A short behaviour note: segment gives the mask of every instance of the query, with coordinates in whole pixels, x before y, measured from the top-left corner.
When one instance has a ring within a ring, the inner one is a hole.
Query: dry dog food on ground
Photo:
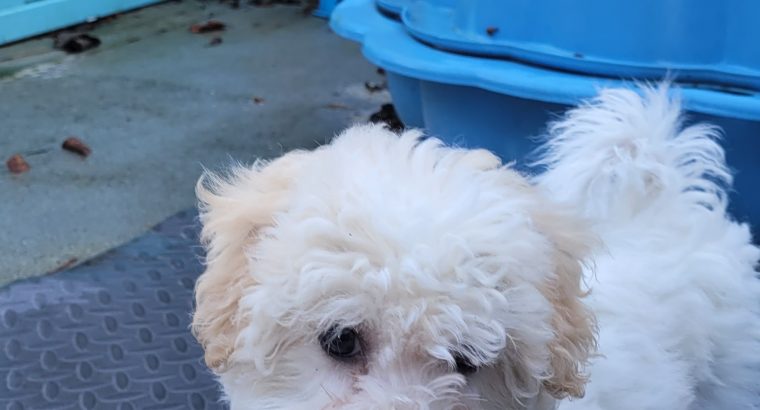
[[[15,154],[6,161],[6,165],[10,172],[16,174],[20,174],[28,171],[30,168],[29,164],[26,161],[20,154]]]
[[[195,24],[190,27],[190,31],[193,33],[204,33],[225,30],[226,26],[223,22],[216,20],[209,20],[202,23]]]
[[[62,147],[63,149],[77,154],[83,157],[87,157],[91,153],[91,149],[82,141],[75,137],[69,137],[63,142]]]

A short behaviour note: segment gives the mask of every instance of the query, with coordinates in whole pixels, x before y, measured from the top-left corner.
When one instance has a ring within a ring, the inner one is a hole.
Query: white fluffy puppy
[[[730,180],[713,127],[697,126],[681,129],[679,105],[663,87],[640,95],[628,90],[608,90],[553,125],[543,161],[550,169],[534,182],[525,179],[486,151],[450,148],[413,130],[397,135],[379,126],[355,126],[315,152],[292,152],[276,160],[233,169],[226,177],[206,175],[198,184],[208,269],[198,281],[193,330],[205,349],[207,365],[217,373],[233,410],[299,409],[434,410],[598,409],[611,410],[745,409],[757,403],[760,357],[760,292],[753,268],[759,258],[747,228],[727,219],[723,186]],[[596,315],[600,329],[596,356]]]

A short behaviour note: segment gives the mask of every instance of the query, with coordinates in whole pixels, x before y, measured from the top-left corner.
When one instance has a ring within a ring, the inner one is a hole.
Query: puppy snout
[[[350,405],[338,408],[349,410],[454,410],[467,410],[462,401],[462,395],[461,391],[466,382],[464,377],[458,374],[452,374],[438,377],[427,383],[410,383],[406,377],[400,377],[394,380],[388,380],[393,378],[376,379],[369,377],[360,384],[356,396],[350,401]]]

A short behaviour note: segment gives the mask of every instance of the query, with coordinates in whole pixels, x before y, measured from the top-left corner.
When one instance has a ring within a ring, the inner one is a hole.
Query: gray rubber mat
[[[182,212],[157,226],[140,238],[70,270],[40,278],[14,283],[0,290],[0,410],[45,409],[223,409],[216,383],[202,362],[202,350],[189,332],[192,292],[195,280],[202,270],[197,236],[198,230],[195,212]]]

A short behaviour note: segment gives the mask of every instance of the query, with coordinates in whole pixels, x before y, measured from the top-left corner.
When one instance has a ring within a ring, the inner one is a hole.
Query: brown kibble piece
[[[499,30],[497,27],[490,26],[486,28],[486,33],[490,36],[492,36],[496,34]]]
[[[29,164],[25,160],[20,154],[16,154],[7,159],[6,165],[10,172],[16,174],[20,174],[28,171],[30,168]]]
[[[209,20],[202,23],[195,24],[190,27],[190,31],[193,33],[204,33],[225,30],[226,26],[223,22],[216,20]]]
[[[62,147],[63,149],[77,154],[83,157],[87,157],[91,153],[91,149],[79,139],[75,137],[69,137],[63,142]]]

